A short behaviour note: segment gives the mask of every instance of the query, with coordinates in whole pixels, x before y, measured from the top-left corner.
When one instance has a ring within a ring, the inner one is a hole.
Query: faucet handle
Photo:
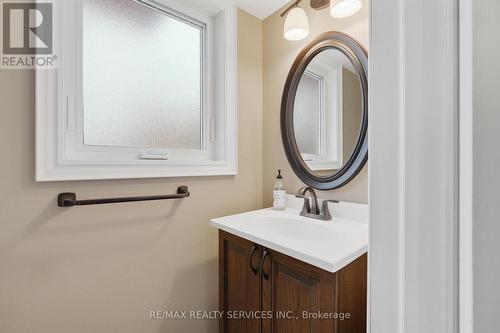
[[[304,199],[304,204],[302,209],[301,214],[304,213],[310,213],[311,209],[310,206],[310,202],[309,198],[304,195],[298,194],[294,197]]]
[[[326,220],[328,221],[332,219],[332,217],[329,210],[328,203],[339,203],[339,201],[337,200],[323,200],[322,205],[322,214],[325,219]]]

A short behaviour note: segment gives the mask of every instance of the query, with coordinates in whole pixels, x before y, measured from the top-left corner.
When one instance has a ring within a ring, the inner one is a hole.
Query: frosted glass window
[[[320,155],[320,105],[321,84],[319,80],[306,74],[304,74],[301,79],[297,90],[294,107],[294,128],[297,144],[300,152],[304,154]]]
[[[164,149],[202,149],[203,83],[204,25],[175,15],[131,0],[83,0],[83,93],[84,145],[97,146],[138,147]]]

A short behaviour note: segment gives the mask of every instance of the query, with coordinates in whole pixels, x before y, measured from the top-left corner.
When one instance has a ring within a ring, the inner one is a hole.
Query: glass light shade
[[[309,35],[309,23],[308,18],[304,10],[299,7],[295,7],[288,13],[285,21],[284,28],[284,38],[290,41],[297,41],[301,40],[305,38]]]
[[[337,18],[345,18],[355,14],[361,9],[362,5],[361,0],[331,0],[330,7],[330,13],[332,17]]]

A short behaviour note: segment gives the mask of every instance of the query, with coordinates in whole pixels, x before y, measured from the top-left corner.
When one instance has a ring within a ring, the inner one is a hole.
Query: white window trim
[[[315,171],[339,169],[343,166],[343,116],[341,111],[343,102],[342,97],[342,73],[341,68],[337,69],[337,73],[335,79],[335,83],[336,89],[333,100],[336,101],[336,110],[334,110],[335,122],[332,126],[336,126],[336,138],[331,138],[329,143],[326,133],[326,112],[327,96],[326,91],[328,83],[331,79],[330,74],[332,68],[309,64],[310,68],[305,71],[304,75],[319,82],[320,90],[318,105],[320,106],[319,127],[320,131],[319,136],[319,146],[320,154],[301,154],[303,159],[311,170]],[[328,147],[337,145],[336,149],[338,158],[334,159],[328,153]]]
[[[87,153],[83,158],[73,151],[68,151],[64,137],[68,122],[67,114],[68,106],[75,105],[71,94],[66,94],[64,80],[66,71],[74,69],[65,59],[75,59],[75,54],[71,54],[71,48],[59,47],[59,70],[37,70],[36,75],[36,181],[57,181],[103,179],[149,178],[201,176],[236,175],[237,168],[237,28],[236,7],[232,6],[222,10],[216,17],[207,13],[201,13],[191,8],[184,7],[170,0],[162,0],[157,3],[207,24],[207,38],[214,40],[207,43],[208,54],[212,52],[209,48],[223,50],[223,56],[208,56],[208,61],[214,61],[208,67],[208,71],[217,71],[223,79],[215,79],[211,72],[206,75],[206,104],[213,109],[202,123],[206,141],[216,140],[205,151],[171,150],[167,152],[170,159],[140,159],[138,151],[148,154],[148,150],[132,148],[99,147],[100,152]],[[74,26],[75,18],[62,14],[67,10],[74,10],[78,1],[72,0],[56,1],[54,17],[60,18],[61,26]],[[63,35],[63,29],[55,29],[58,46],[75,45],[74,41],[68,40],[68,34]],[[153,149],[154,153],[164,154],[165,151]],[[218,38],[210,36],[217,30]],[[152,2],[143,0],[146,4]]]

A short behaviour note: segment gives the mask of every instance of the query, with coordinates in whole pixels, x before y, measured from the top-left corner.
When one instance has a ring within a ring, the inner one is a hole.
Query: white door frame
[[[473,0],[459,0],[459,63],[460,83],[459,87],[460,121],[459,132],[460,136],[459,163],[460,167],[459,184],[459,258],[459,321],[460,333],[473,333],[474,329],[473,276],[473,210],[474,206],[473,189],[473,165],[474,161],[473,146],[473,129],[474,125],[473,108]]]
[[[471,198],[462,187],[463,195],[459,195],[459,181],[470,175],[461,171],[459,161],[469,159],[467,147],[459,144],[460,104],[471,102],[459,99],[459,49],[465,45],[459,43],[459,3],[464,0],[378,0],[370,2],[370,187],[369,191],[370,211],[369,288],[369,328],[371,333],[457,333],[467,319],[462,318],[459,324],[459,315],[471,310],[458,306],[459,297],[470,297],[458,292],[471,282],[459,278],[459,270],[468,271],[467,263],[459,266],[459,259],[467,259],[467,249],[459,253],[459,215],[471,213],[458,204]]]

